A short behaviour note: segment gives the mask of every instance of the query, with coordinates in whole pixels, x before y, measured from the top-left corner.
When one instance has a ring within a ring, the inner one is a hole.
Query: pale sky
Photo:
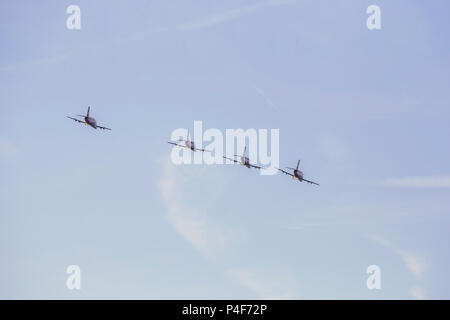
[[[0,282],[0,299],[449,299],[450,187],[450,83],[449,2],[445,0],[365,1],[268,0],[228,1],[8,1],[0,2]],[[319,187],[295,181],[284,175],[262,176],[257,172],[237,165],[173,165],[170,161],[171,146],[166,143],[175,128],[193,129],[194,120],[201,120],[205,129],[280,129],[280,165],[293,167],[300,158],[305,177],[321,183]],[[85,113],[88,105],[98,124],[113,128],[112,132],[96,130],[74,122],[64,117]],[[66,269],[70,264],[81,267],[81,290],[66,289]],[[81,7],[81,30],[66,29],[67,9],[72,3]],[[366,29],[367,9],[372,3],[381,7],[381,30]],[[368,290],[366,268],[376,264],[381,270],[381,290]]]

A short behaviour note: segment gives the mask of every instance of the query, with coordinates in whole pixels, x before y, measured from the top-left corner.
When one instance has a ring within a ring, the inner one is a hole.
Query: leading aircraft
[[[245,157],[246,149],[246,145],[245,147],[242,156],[235,155],[235,157],[240,157],[240,161],[223,156],[223,158],[234,162],[236,163],[240,163],[240,164],[249,168],[263,169],[262,167],[251,164],[250,163],[249,159],[246,155]]]
[[[83,117],[84,119],[84,121],[72,117],[66,116],[69,118],[75,121],[80,123],[84,123],[86,126],[88,125],[95,129],[99,128],[105,130],[112,130],[112,129],[105,127],[97,125],[95,118],[91,117],[90,116],[90,106],[88,106],[87,114],[85,115],[76,115],[79,117]]]
[[[283,173],[293,177],[293,179],[297,179],[301,182],[302,181],[304,181],[311,184],[320,185],[317,183],[303,178],[303,172],[299,170],[299,168],[300,160],[298,160],[297,166],[296,168],[292,168],[288,167],[286,168],[293,170],[293,174],[278,168],[277,169]]]
[[[189,132],[188,130],[187,136],[187,140],[185,140],[181,139],[176,142],[171,142],[169,141],[168,143],[176,146],[184,148],[189,149],[194,152],[198,151],[207,152],[211,152],[211,151],[199,148],[196,148],[195,143],[192,141],[190,141]],[[184,145],[176,143],[181,141],[185,142],[184,143]]]

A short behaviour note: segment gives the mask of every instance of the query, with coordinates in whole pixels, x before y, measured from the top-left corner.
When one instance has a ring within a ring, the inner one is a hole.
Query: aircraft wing
[[[262,167],[250,164],[251,167],[258,169],[262,169]]]
[[[83,123],[84,125],[85,121],[82,121],[78,119],[72,117],[66,116],[67,117],[70,119],[71,119],[77,122],[82,123]]]
[[[235,163],[238,163],[238,161],[234,159],[233,159],[223,156],[223,158],[231,161]]]
[[[277,168],[278,170],[287,175],[294,177],[294,175],[288,172],[281,169]]]
[[[311,184],[320,185],[318,183],[308,180],[304,179],[301,181],[304,181]]]
[[[105,127],[96,125],[98,126],[96,127],[104,130],[112,130],[112,129]]]
[[[167,142],[170,144],[184,148],[186,146],[178,144],[173,142]]]
[[[198,151],[207,152],[212,152],[209,150],[202,149],[198,148],[195,148],[196,152],[198,149]]]

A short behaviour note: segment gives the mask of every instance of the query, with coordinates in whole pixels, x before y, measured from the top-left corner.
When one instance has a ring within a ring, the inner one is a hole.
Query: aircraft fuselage
[[[84,117],[85,123],[87,125],[89,125],[95,129],[97,129],[97,124],[95,118],[89,117]]]
[[[195,152],[196,151],[194,142],[192,141],[186,141],[185,144],[186,144],[186,148],[191,150]]]
[[[242,156],[241,159],[241,165],[243,165],[247,167],[247,168],[251,168],[249,160],[249,158],[247,157]]]
[[[301,182],[303,179],[303,172],[299,170],[294,170],[294,178],[296,178],[300,180]]]

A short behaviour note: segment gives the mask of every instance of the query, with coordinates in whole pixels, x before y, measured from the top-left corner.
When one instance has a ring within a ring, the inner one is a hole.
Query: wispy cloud
[[[426,268],[426,264],[424,260],[416,254],[409,251],[406,251],[398,248],[389,241],[382,237],[378,235],[374,235],[369,237],[375,242],[382,246],[387,247],[400,256],[406,268],[415,279],[418,280],[422,277],[424,273]],[[425,291],[419,287],[414,287],[410,292],[415,298],[420,299],[424,299],[425,295]]]
[[[180,169],[173,165],[168,159],[161,163],[163,175],[158,184],[159,190],[162,197],[163,201],[167,208],[166,215],[167,219],[177,232],[188,242],[201,252],[204,257],[210,261],[215,260],[217,252],[222,252],[226,243],[226,238],[223,230],[208,219],[206,213],[200,209],[193,206],[184,197],[184,188],[189,187],[185,182],[185,177]]]
[[[253,86],[253,87],[256,91],[264,100],[269,107],[274,108],[274,104],[272,100],[268,97],[262,89],[254,85]]]
[[[382,182],[382,185],[394,187],[406,187],[429,188],[445,188],[450,187],[450,176],[412,176],[410,177],[394,178],[388,179]]]
[[[425,263],[416,255],[415,254],[402,251],[399,251],[399,253],[402,257],[405,264],[407,268],[410,272],[412,274],[417,278],[419,278],[423,275],[425,268]]]
[[[417,287],[413,287],[410,291],[410,294],[415,298],[419,300],[421,300],[425,299],[425,292],[423,288],[416,286]]]
[[[14,70],[27,68],[31,66],[47,66],[60,63],[68,59],[71,55],[72,54],[59,54],[51,56],[38,58],[37,58],[21,61],[9,64],[10,65],[0,66],[0,71],[4,72]]]
[[[169,223],[182,238],[200,252],[201,256],[205,258],[208,262],[220,267],[222,263],[226,265],[223,270],[225,274],[263,299],[296,299],[295,278],[283,271],[267,266],[263,268],[253,267],[235,267],[233,261],[230,257],[241,253],[242,242],[246,239],[246,234],[241,228],[237,229],[235,225],[228,227],[222,222],[217,224],[213,218],[206,213],[204,206],[197,201],[193,201],[188,195],[192,192],[201,189],[200,185],[212,185],[202,170],[212,170],[210,167],[200,168],[177,166],[173,165],[168,158],[158,162],[161,168],[161,177],[158,182],[158,188],[166,210],[165,214]],[[220,189],[211,191],[209,186],[205,198],[211,199],[221,193]],[[215,182],[224,180],[224,176],[214,180]]]
[[[400,249],[395,246],[389,241],[382,237],[378,235],[374,235],[370,238],[377,243],[392,250],[399,255],[402,259],[408,271],[416,278],[420,278],[423,274],[426,268],[426,264],[423,259],[418,256],[418,255],[411,252]]]
[[[268,8],[295,4],[298,0],[268,0],[253,5],[245,6],[227,11],[215,14],[202,18],[173,26],[161,27],[156,27],[147,31],[122,38],[118,38],[106,43],[100,43],[96,48],[107,47],[112,44],[119,45],[129,41],[141,40],[154,34],[179,30],[193,30],[211,27],[228,21],[237,19],[243,16]],[[26,68],[32,66],[52,65],[55,64],[60,63],[75,55],[74,53],[66,54],[59,54],[47,57],[37,58],[18,62],[3,66],[0,66],[0,71],[7,71]]]
[[[130,37],[126,40],[139,40],[151,35],[164,32],[177,31],[185,31],[201,29],[212,27],[232,20],[235,20],[244,16],[269,8],[296,4],[298,0],[267,0],[251,5],[245,6],[214,14],[191,21],[170,26],[162,27],[156,27],[150,30],[135,35]],[[122,42],[126,39],[122,39],[117,42]]]
[[[261,299],[297,299],[296,286],[295,278],[285,272],[278,270],[269,271],[252,268],[234,268],[227,271],[230,276],[238,281],[244,286],[257,294]]]
[[[210,27],[232,20],[239,18],[245,15],[247,15],[266,8],[275,7],[286,5],[290,5],[295,4],[298,0],[267,0],[259,3],[238,8],[224,12],[218,13],[205,18],[178,25],[177,29],[187,30],[194,29],[198,29]]]

